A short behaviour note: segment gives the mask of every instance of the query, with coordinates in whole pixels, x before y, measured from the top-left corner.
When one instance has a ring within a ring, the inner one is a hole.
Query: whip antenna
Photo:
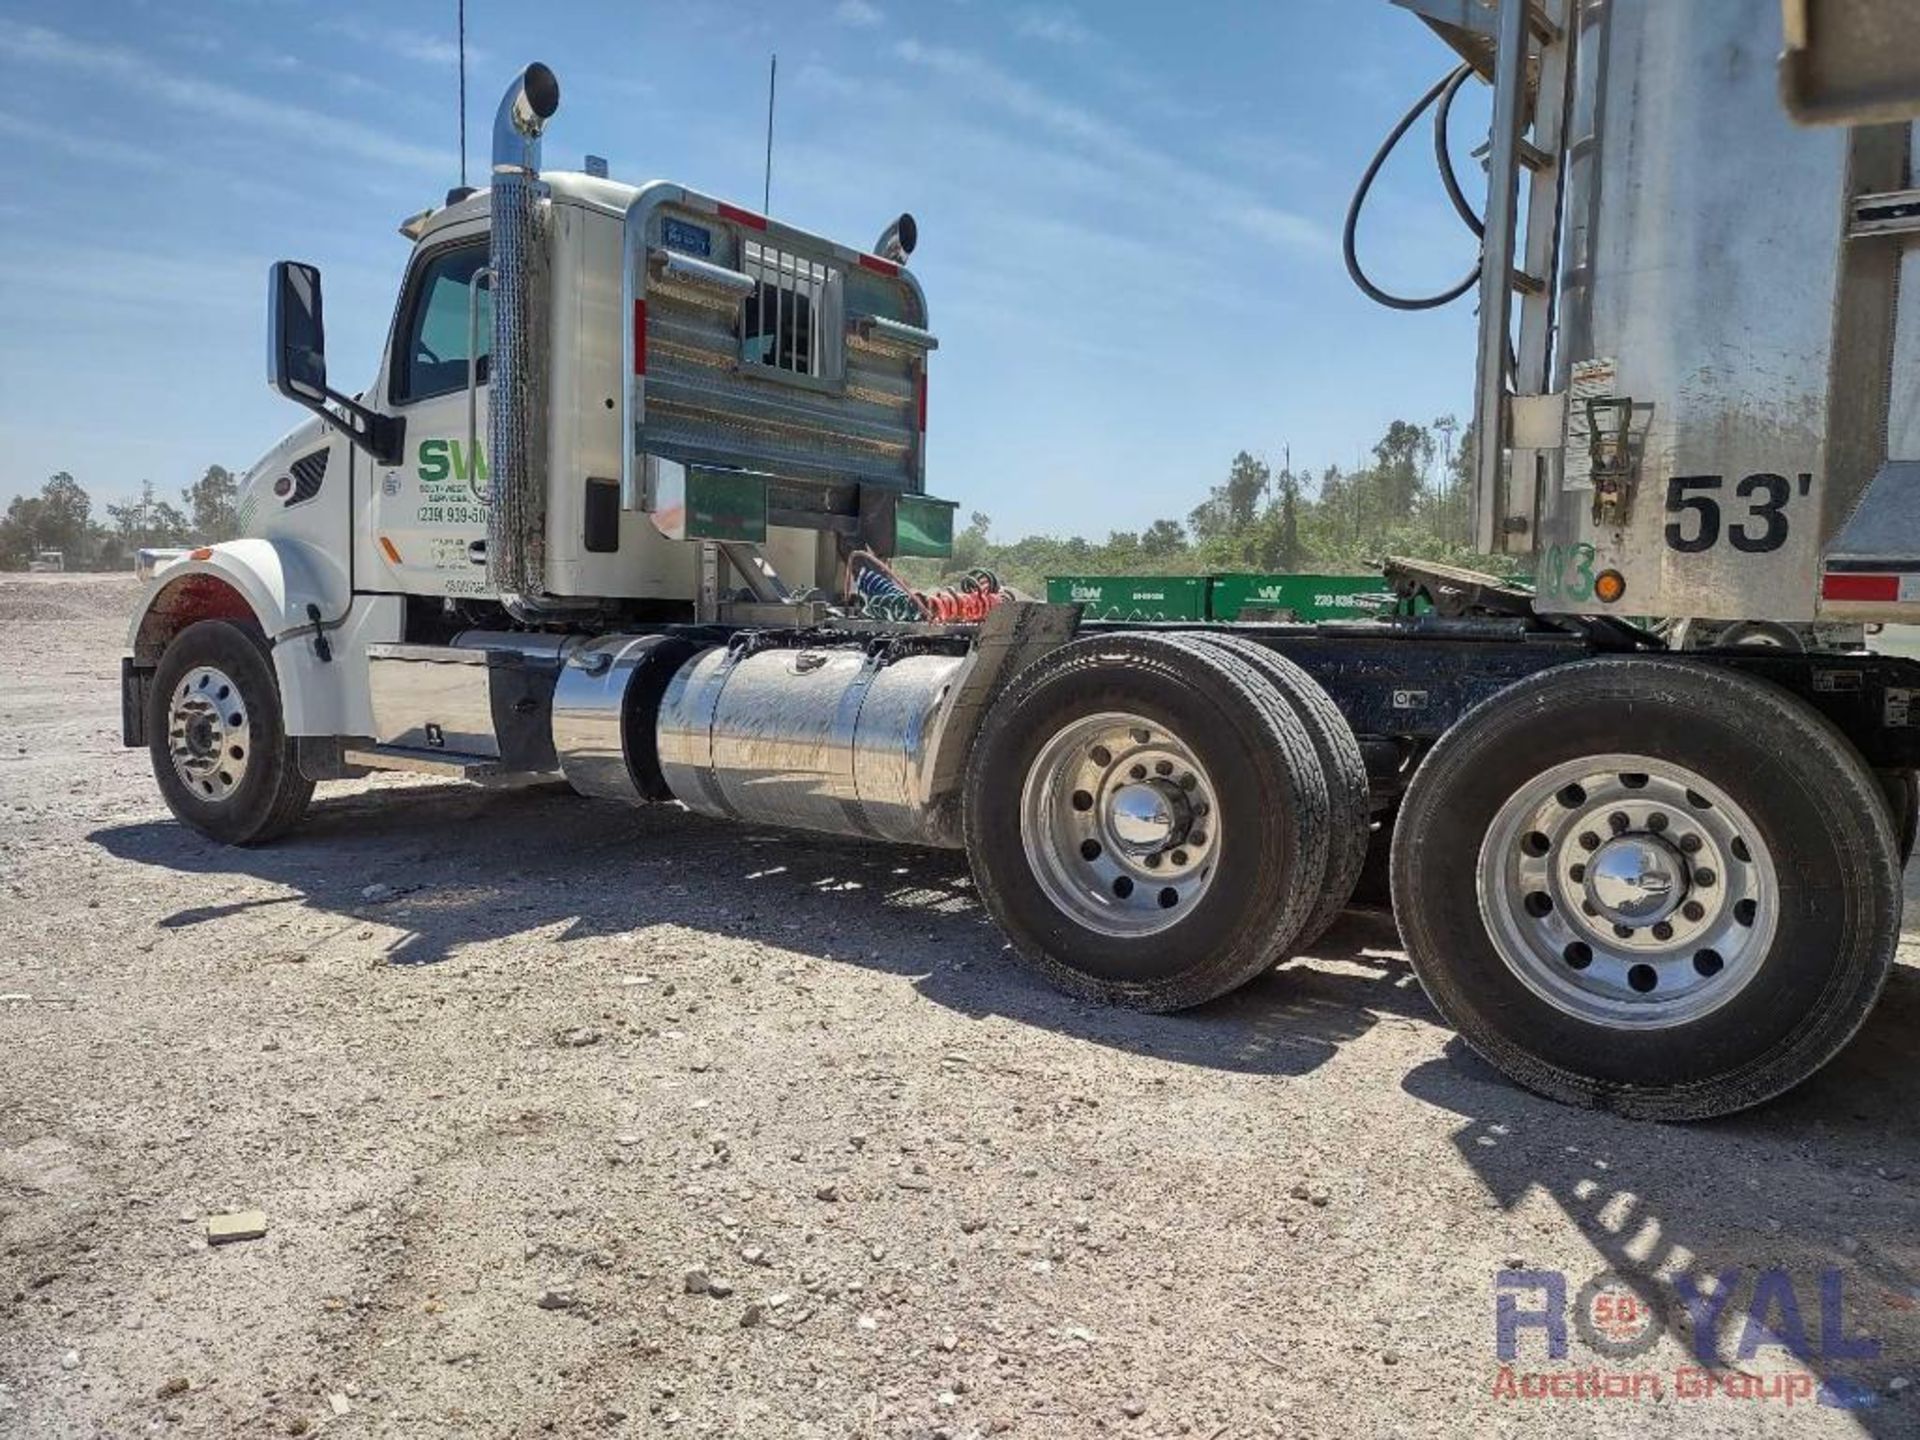
[[[460,185],[464,188],[467,184],[466,83],[465,0],[458,0],[457,12],[458,36],[458,90],[460,169]]]
[[[777,53],[770,55],[769,87],[767,119],[766,156],[762,214],[770,214],[771,169],[773,146],[775,97],[777,77]]]

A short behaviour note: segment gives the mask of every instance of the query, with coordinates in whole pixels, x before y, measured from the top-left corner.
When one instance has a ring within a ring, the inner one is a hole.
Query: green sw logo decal
[[[470,451],[464,442],[451,439],[425,439],[419,443],[417,476],[421,482],[431,484],[449,480],[485,482],[490,478],[482,445],[476,440]]]

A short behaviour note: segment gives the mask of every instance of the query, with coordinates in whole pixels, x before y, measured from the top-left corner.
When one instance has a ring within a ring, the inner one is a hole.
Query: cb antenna
[[[457,9],[458,43],[458,96],[460,163],[460,186],[465,189],[467,182],[466,84],[465,0],[458,0]]]
[[[770,213],[771,170],[773,149],[774,115],[777,75],[777,52],[770,55],[765,174],[762,215]]]

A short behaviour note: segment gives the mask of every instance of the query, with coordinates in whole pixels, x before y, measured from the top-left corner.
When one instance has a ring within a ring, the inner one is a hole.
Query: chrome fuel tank
[[[764,649],[748,655],[715,646],[678,670],[661,703],[656,730],[662,773],[673,795],[691,809],[710,816],[917,844],[953,847],[960,843],[949,808],[930,804],[929,771],[948,697],[965,660],[960,656],[918,655],[884,661],[859,648]]]

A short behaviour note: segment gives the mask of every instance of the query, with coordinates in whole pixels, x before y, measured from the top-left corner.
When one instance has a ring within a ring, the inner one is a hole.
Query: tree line
[[[95,517],[92,496],[71,474],[63,471],[49,478],[38,494],[13,497],[0,521],[0,570],[22,570],[39,552],[59,551],[67,570],[114,570],[130,568],[137,549],[229,540],[237,534],[237,477],[223,466],[210,465],[198,481],[181,489],[178,505],[158,495],[152,481],[143,482],[139,496],[104,506],[104,519]]]
[[[1101,542],[1080,537],[1030,536],[1007,543],[993,539],[989,515],[976,511],[955,538],[953,555],[945,561],[910,561],[901,568],[918,583],[944,582],[975,568],[991,569],[1002,582],[1038,596],[1047,576],[1080,575],[1255,573],[1369,573],[1386,554],[1403,555],[1487,569],[1505,569],[1505,563],[1472,550],[1469,499],[1475,447],[1473,429],[1444,414],[1427,426],[1395,419],[1355,467],[1327,466],[1317,472],[1241,451],[1233,457],[1224,480],[1182,518],[1159,518],[1140,531],[1113,531]]]
[[[1037,596],[1050,575],[1369,572],[1382,555],[1401,554],[1482,568],[1500,568],[1500,563],[1471,550],[1469,497],[1475,445],[1473,429],[1443,415],[1427,426],[1395,419],[1355,467],[1298,468],[1241,450],[1231,460],[1225,478],[1182,518],[1159,518],[1140,531],[1113,531],[1102,541],[1039,534],[1004,543],[992,537],[990,517],[974,511],[946,561],[905,561],[900,569],[917,584],[937,583],[979,567],[992,570],[1004,582]],[[174,503],[157,495],[150,481],[133,500],[104,506],[105,520],[96,519],[88,492],[67,472],[50,477],[38,495],[15,497],[0,520],[0,569],[23,569],[38,550],[60,550],[69,569],[127,569],[137,548],[219,541],[237,534],[237,478],[215,464]]]

